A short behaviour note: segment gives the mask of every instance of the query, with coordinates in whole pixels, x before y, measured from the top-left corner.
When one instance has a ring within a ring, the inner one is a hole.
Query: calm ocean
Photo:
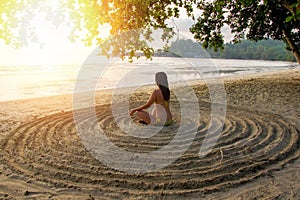
[[[0,101],[5,101],[28,98],[47,96],[70,93],[74,93],[74,86],[76,82],[83,83],[82,91],[107,88],[131,86],[141,84],[154,83],[154,73],[158,71],[165,71],[168,75],[170,82],[177,81],[181,81],[195,79],[207,79],[219,76],[231,76],[241,74],[247,74],[279,70],[298,67],[297,63],[277,61],[238,60],[210,59],[188,58],[154,57],[152,61],[146,61],[143,59],[138,59],[138,61],[133,63],[129,63],[125,61],[116,61],[108,65],[94,64],[82,65],[30,66],[0,66],[0,82],[1,86],[0,95]],[[89,71],[88,75],[82,75],[82,68]],[[94,80],[98,80],[96,86]]]

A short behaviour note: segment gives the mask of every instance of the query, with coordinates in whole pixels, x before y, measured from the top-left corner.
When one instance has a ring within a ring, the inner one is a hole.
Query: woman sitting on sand
[[[167,75],[163,72],[159,72],[155,74],[155,80],[158,87],[158,88],[153,91],[146,104],[136,108],[129,111],[130,116],[137,112],[137,115],[141,118],[140,122],[144,124],[159,125],[170,126],[173,122],[172,115],[169,108],[170,92],[168,85]],[[152,104],[154,104],[154,108],[151,114],[144,110],[145,109],[149,108]]]

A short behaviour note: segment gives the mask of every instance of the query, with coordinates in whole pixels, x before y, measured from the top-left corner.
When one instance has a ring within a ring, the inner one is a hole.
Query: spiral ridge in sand
[[[8,175],[13,173],[18,174],[24,182],[29,180],[34,184],[44,187],[60,189],[66,192],[79,191],[89,194],[109,196],[118,196],[122,195],[139,196],[184,195],[197,192],[202,193],[215,191],[225,187],[232,187],[252,180],[260,176],[269,174],[275,170],[279,170],[287,163],[299,158],[300,140],[299,136],[300,130],[287,120],[276,114],[253,111],[232,107],[228,108],[226,119],[221,136],[212,150],[206,157],[200,158],[198,154],[207,130],[211,126],[208,106],[203,103],[196,136],[190,148],[172,164],[160,170],[145,174],[129,174],[112,169],[104,165],[90,154],[82,143],[77,133],[73,118],[72,112],[63,112],[50,115],[20,126],[1,142],[1,157],[4,175]],[[111,113],[109,105],[96,106],[97,121],[92,123],[104,129],[106,135],[115,145],[128,151],[145,153],[157,150],[170,142],[178,128],[178,120],[175,124],[164,128],[157,134],[150,138],[139,138],[126,135],[120,131]],[[122,115],[116,120],[120,123],[130,124],[135,122],[127,121]],[[89,120],[89,114],[83,111],[84,120]],[[214,119],[216,128],[219,126],[218,119]],[[130,167],[130,162],[123,164]],[[188,128],[185,134],[190,134]]]

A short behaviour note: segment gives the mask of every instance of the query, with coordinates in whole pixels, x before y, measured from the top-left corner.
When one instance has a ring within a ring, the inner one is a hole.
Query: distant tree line
[[[286,50],[286,45],[284,42],[270,39],[266,40],[262,40],[257,42],[246,40],[241,41],[241,42],[236,44],[228,43],[224,45],[224,49],[216,52],[212,49],[207,49],[205,53],[205,51],[200,44],[190,39],[182,39],[175,42],[171,43],[170,47],[167,51],[184,57],[207,57],[207,54],[208,53],[212,58],[237,59],[244,59],[267,60],[297,61],[291,51]],[[172,54],[167,54],[160,49],[154,56],[172,56]]]
[[[211,57],[215,58],[238,59],[244,59],[267,60],[274,60],[293,61],[297,61],[291,51],[286,50],[286,44],[282,41],[281,41],[269,39],[267,40],[262,40],[257,42],[246,40],[244,40],[237,44],[233,44],[231,43],[225,44],[224,50],[222,51],[215,52],[211,49],[207,50]]]

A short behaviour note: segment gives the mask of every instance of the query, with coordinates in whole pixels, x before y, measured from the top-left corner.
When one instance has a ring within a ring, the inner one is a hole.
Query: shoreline
[[[300,174],[299,166],[300,162],[300,69],[290,69],[282,71],[267,72],[229,77],[223,77],[228,106],[224,133],[214,151],[205,160],[192,155],[200,149],[196,139],[189,152],[177,160],[175,164],[160,171],[144,175],[130,175],[107,168],[93,158],[82,146],[74,127],[72,112],[72,94],[68,94],[0,102],[0,146],[1,150],[0,177],[0,198],[71,198],[75,196],[79,199],[93,198],[164,198],[168,199],[188,197],[192,199],[202,197],[208,199],[237,199],[270,198],[296,198],[300,191],[300,186],[299,182]],[[116,143],[129,149],[137,147],[129,144],[140,141],[115,134],[116,126],[109,114],[111,110],[105,105],[111,101],[111,89],[96,91],[95,96],[96,102],[95,106],[99,115],[99,123],[105,127]],[[209,110],[206,106],[210,103],[209,91],[204,81],[190,81],[198,97],[203,117],[200,125],[205,131],[209,117]],[[151,85],[140,89],[132,97],[134,102],[141,103],[147,99],[148,93],[155,87]],[[156,148],[158,141],[168,143],[167,136],[157,136],[143,148]],[[165,134],[171,136],[174,128],[170,127]],[[201,133],[198,139],[201,143]],[[174,99],[175,108],[178,107]]]
[[[198,82],[203,83],[203,80],[213,81],[215,78],[223,80],[221,81],[226,81],[238,79],[253,78],[269,75],[275,75],[279,73],[287,73],[292,70],[300,70],[299,66],[298,68],[292,67],[292,68],[271,70],[258,72],[258,73],[254,72],[247,74],[234,74],[216,77],[211,77],[201,78],[204,80],[190,79],[192,80],[177,81],[171,82],[170,85],[172,84],[176,85],[180,85],[181,82],[188,82],[192,84],[197,84]],[[73,96],[74,92],[69,92],[71,93],[63,93],[48,95],[37,96],[21,98],[11,99],[0,101],[0,105],[3,103],[10,102],[39,99],[48,98],[59,98],[62,96],[69,96],[69,95]],[[112,87],[106,87],[108,88],[103,88],[95,90],[96,92],[97,93],[102,92],[106,93],[106,91],[114,90],[116,88]],[[134,87],[136,86],[127,86],[129,87],[124,87],[118,89],[124,89]],[[150,86],[154,85],[154,83],[150,83],[145,86]],[[83,93],[88,92],[92,92],[93,90],[89,91],[81,92]]]
[[[278,70],[249,74],[245,74],[247,75],[242,74],[229,76],[219,77],[218,83],[223,82],[226,90],[226,85],[239,84],[249,81],[267,79],[273,79],[285,81],[299,81],[299,77],[300,69],[298,68],[292,68],[294,69]],[[60,110],[66,111],[72,109],[69,103],[72,103],[73,93],[64,93],[66,94],[61,94],[46,96],[27,98],[19,99],[4,101],[0,102],[0,113],[3,112],[1,108],[8,106],[6,105],[11,106],[21,104],[25,104],[30,105],[32,101],[37,106],[45,106],[49,103],[49,108],[55,105],[57,101],[60,102],[64,102],[65,105],[59,106],[56,108],[52,108],[53,112]],[[97,101],[96,105],[98,105],[111,102],[107,98],[107,95],[110,95],[115,88],[107,88],[103,89],[97,90],[95,92],[96,101]],[[186,82],[193,86],[200,86],[202,87],[207,83],[203,81],[208,81],[213,84],[214,78],[210,79],[198,80],[191,80]],[[147,88],[151,89],[155,87],[154,83],[141,87],[143,88]],[[182,86],[182,82],[174,83],[173,87],[178,87]],[[98,95],[104,95],[106,98],[101,100]],[[129,87],[125,87],[123,88],[118,88],[118,90],[125,90]],[[85,93],[89,93],[94,91],[82,92]],[[208,88],[204,86],[205,90]],[[195,88],[196,90],[200,88]]]
[[[11,96],[7,98],[6,99],[5,94],[3,94],[4,98],[0,102],[1,103],[9,101],[14,101],[18,100],[31,99],[45,97],[49,97],[63,95],[72,95],[74,88],[71,92],[71,90],[66,93],[60,92],[51,93],[47,94],[43,94],[38,90],[34,92],[38,92],[35,94],[31,92],[33,91],[27,91],[27,94],[15,95]],[[222,66],[221,68],[217,68],[219,72],[216,72],[218,77],[217,78],[222,78],[226,79],[228,77],[234,77],[238,78],[242,76],[247,76],[253,74],[257,74],[257,72],[249,70],[251,71],[246,73],[245,73],[244,69],[236,69],[232,71],[234,72],[226,71],[226,69],[223,73]],[[300,65],[297,65],[297,63],[285,66],[285,68],[273,69],[267,69],[267,71],[265,71],[261,69],[260,70],[259,74],[262,73],[270,73],[284,71],[292,69],[299,69]],[[214,74],[214,72],[206,71],[205,72],[201,72],[201,78],[207,80],[216,78],[214,77],[215,76],[209,77],[212,75],[209,74]],[[97,91],[101,90],[114,89],[114,87],[105,87],[97,89]],[[217,62],[221,59],[216,59],[216,61],[211,60],[214,65],[222,64]],[[173,80],[172,84],[173,83],[176,84],[177,80]],[[187,81],[195,81],[192,79],[188,80],[184,80]],[[268,61],[271,62],[280,62],[278,61]],[[152,82],[148,83],[152,85]],[[74,86],[70,88],[68,90],[73,88]],[[235,60],[238,61],[243,61],[241,60]]]

